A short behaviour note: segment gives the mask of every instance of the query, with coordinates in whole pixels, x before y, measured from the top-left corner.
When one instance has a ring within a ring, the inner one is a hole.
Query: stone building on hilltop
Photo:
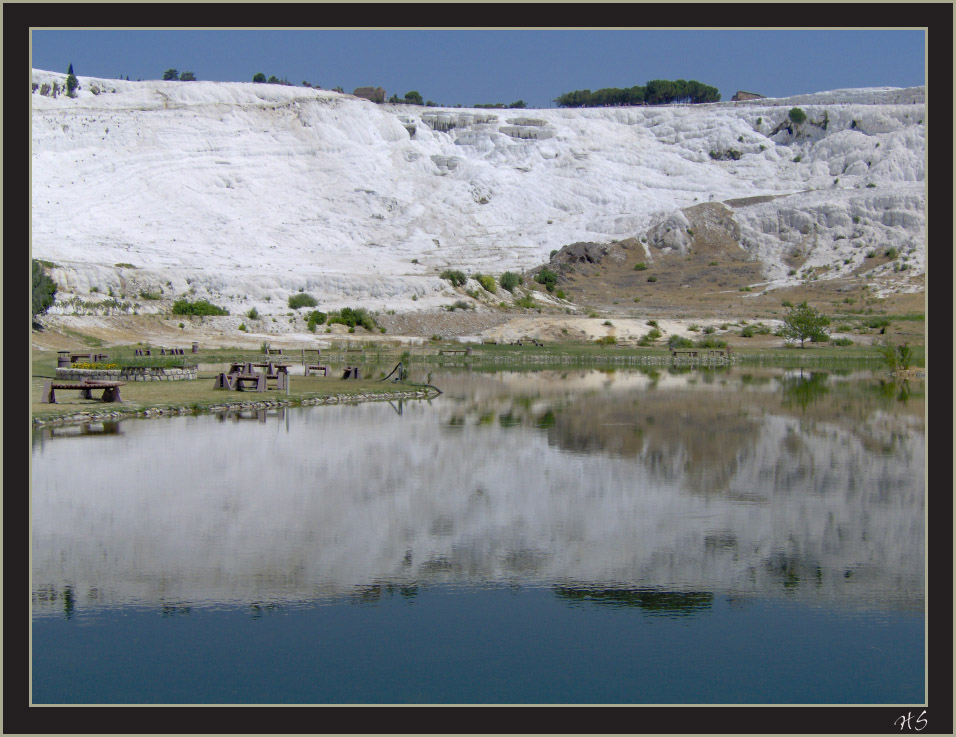
[[[369,86],[356,88],[353,93],[354,96],[369,100],[376,103],[384,103],[386,98],[386,91],[381,87],[371,87]]]

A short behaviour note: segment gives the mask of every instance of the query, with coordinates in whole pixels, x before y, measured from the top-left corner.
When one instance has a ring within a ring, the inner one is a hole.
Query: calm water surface
[[[924,699],[924,417],[921,385],[897,386],[869,373],[732,369],[727,371],[563,371],[436,374],[431,380],[446,392],[434,401],[303,408],[42,429],[33,435],[32,502],[33,703],[921,703]]]

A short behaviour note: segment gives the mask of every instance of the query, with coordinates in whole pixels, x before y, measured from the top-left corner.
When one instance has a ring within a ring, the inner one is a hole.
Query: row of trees
[[[165,81],[198,81],[193,72],[189,71],[183,71],[181,74],[178,70],[171,68],[164,71],[162,79]]]
[[[261,83],[278,84],[286,86],[294,86],[292,82],[285,78],[280,79],[273,75],[267,78],[261,71],[253,76],[252,81],[256,83]],[[304,86],[310,86],[306,82],[302,82]]]
[[[505,109],[522,109],[527,107],[526,102],[522,100],[518,100],[510,104],[506,105],[503,103],[494,103],[482,104],[476,103],[471,107],[478,108]]]
[[[695,80],[650,80],[643,86],[636,86],[629,88],[605,88],[592,92],[588,90],[580,90],[561,94],[554,102],[560,107],[588,107],[642,105],[655,105],[685,103],[701,103],[716,102],[720,100],[720,94],[716,87],[709,86]]]

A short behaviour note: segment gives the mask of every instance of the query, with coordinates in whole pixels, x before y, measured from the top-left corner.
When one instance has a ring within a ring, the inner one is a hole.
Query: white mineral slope
[[[55,262],[54,279],[62,286],[57,313],[84,309],[74,297],[90,302],[111,293],[134,301],[142,291],[209,298],[227,307],[280,313],[289,295],[304,288],[331,309],[347,305],[407,310],[447,303],[448,284],[436,276],[445,268],[496,274],[545,262],[552,250],[577,241],[605,242],[642,234],[677,210],[704,202],[776,194],[774,201],[735,209],[743,247],[761,260],[773,286],[795,281],[783,259],[802,248],[809,267],[828,266],[821,279],[855,269],[873,248],[896,247],[907,277],[922,275],[925,258],[925,88],[844,90],[743,104],[558,110],[479,110],[380,105],[331,91],[254,83],[127,81],[80,77],[78,96],[52,95],[52,84],[65,85],[65,75],[33,70],[31,132],[32,256]],[[777,130],[795,101],[808,113],[807,124]],[[141,302],[140,313],[160,309],[159,303]]]

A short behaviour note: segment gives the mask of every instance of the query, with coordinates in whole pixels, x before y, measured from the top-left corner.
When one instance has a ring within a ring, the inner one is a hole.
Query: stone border
[[[276,400],[228,403],[212,405],[199,409],[188,407],[174,407],[131,410],[119,410],[100,412],[86,412],[54,417],[33,417],[34,428],[44,426],[119,420],[122,419],[221,413],[233,411],[260,410],[282,407],[335,404],[357,404],[370,401],[384,401],[396,399],[428,399],[437,396],[439,392],[423,390],[397,392],[367,393],[351,395],[333,395],[295,400]]]
[[[57,380],[74,381],[82,381],[86,379],[116,381],[167,381],[196,380],[198,376],[198,366],[174,367],[134,367],[128,366],[114,369],[84,369],[60,367],[56,368],[56,376]]]

